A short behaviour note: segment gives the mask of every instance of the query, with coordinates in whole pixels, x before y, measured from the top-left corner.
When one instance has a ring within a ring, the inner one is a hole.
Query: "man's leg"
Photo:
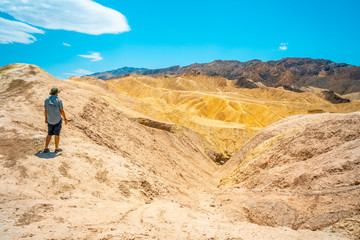
[[[52,135],[47,135],[46,140],[45,149],[48,149],[48,147],[52,137]]]
[[[55,151],[58,152],[58,150],[62,151],[59,149],[60,133],[62,125],[62,121],[61,119],[59,123],[55,125],[54,131],[55,139]]]
[[[59,135],[55,135],[55,148],[56,150],[60,148],[57,147],[59,146],[60,136]]]

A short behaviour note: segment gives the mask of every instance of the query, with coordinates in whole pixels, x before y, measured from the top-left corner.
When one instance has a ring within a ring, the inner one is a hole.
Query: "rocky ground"
[[[57,80],[36,66],[21,64],[0,67],[0,239],[266,239],[359,239],[360,180],[359,113],[297,115],[277,122],[259,131],[223,166],[216,165],[209,156],[209,147],[198,142],[201,137],[192,130],[181,130],[187,134],[180,134],[167,125],[165,130],[147,126],[129,117],[133,110],[118,103],[126,100],[126,94],[120,98],[117,89],[99,80]],[[43,115],[43,102],[54,85],[63,91],[58,96],[63,99],[69,125],[63,125],[61,140],[62,153],[56,155],[51,147],[51,153],[42,153],[46,128]]]

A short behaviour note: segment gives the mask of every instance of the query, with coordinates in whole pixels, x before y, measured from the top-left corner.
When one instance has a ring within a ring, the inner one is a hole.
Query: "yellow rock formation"
[[[118,99],[106,99],[111,103],[123,109],[124,113],[131,117],[145,117],[155,120],[178,124],[191,129],[199,133],[228,158],[232,155],[258,130],[281,119],[292,115],[322,112],[351,112],[360,109],[359,102],[335,105],[310,92],[297,93],[281,89],[269,88],[243,89],[234,86],[234,82],[221,77],[212,77],[193,72],[180,75],[155,77],[134,75],[107,81],[118,93]]]

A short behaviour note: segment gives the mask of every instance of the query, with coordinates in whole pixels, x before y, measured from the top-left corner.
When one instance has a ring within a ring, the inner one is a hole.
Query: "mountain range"
[[[280,60],[264,62],[260,60],[254,60],[243,62],[234,60],[230,61],[216,60],[209,63],[195,63],[187,66],[181,67],[177,65],[172,67],[155,69],[133,68],[125,67],[114,70],[88,75],[90,76],[105,80],[117,78],[128,74],[151,75],[155,76],[162,75],[176,75],[194,71],[211,76],[219,76],[236,81],[237,87],[250,88],[257,88],[260,84],[268,87],[291,86],[291,89],[298,89],[302,87],[314,87],[326,89],[333,91],[339,94],[348,94],[356,92],[360,92],[360,67],[344,63],[336,63],[330,60],[306,58],[285,58]]]

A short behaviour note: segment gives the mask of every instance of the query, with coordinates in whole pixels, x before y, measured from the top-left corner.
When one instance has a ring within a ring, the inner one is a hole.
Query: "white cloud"
[[[44,32],[41,30],[24,23],[16,21],[8,20],[0,17],[0,44],[6,44],[15,42],[28,44],[33,42],[36,41],[36,37],[28,33],[39,33],[43,34]]]
[[[63,42],[63,45],[69,47],[71,47],[71,45],[67,43]]]
[[[94,72],[88,71],[90,70],[80,69],[81,68],[77,69],[76,68],[75,73],[83,75],[89,75],[93,73]]]
[[[0,11],[8,13],[16,19],[32,25],[48,29],[58,29],[78,32],[95,35],[98,35],[106,33],[111,33],[115,34],[131,30],[124,15],[117,11],[103,6],[91,0],[34,0],[30,1],[26,0],[0,0]]]
[[[73,72],[75,73],[64,73],[64,75],[72,76],[76,76],[80,77],[81,76],[93,74],[94,73],[90,71],[85,69],[79,69],[81,68],[77,69]]]
[[[91,58],[92,60],[90,61],[99,61],[104,59],[101,57],[99,52],[95,52],[89,55],[78,55],[78,56],[86,58]]]
[[[288,49],[288,43],[281,43],[279,47],[279,49],[284,51]]]

